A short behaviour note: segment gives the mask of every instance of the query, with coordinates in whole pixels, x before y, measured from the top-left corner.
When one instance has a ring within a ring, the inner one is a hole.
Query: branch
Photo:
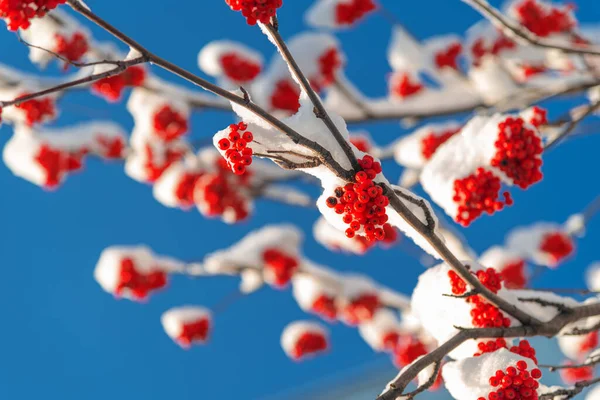
[[[543,394],[539,396],[539,400],[550,400],[554,399],[559,395],[561,400],[567,400],[572,398],[583,391],[586,388],[600,382],[600,377],[594,379],[585,381],[577,382],[573,388],[567,389],[559,389],[553,392]]]
[[[539,367],[543,368],[547,368],[552,372],[556,372],[554,371],[562,369],[579,368],[583,368],[587,367],[594,366],[600,363],[600,354],[599,354],[595,356],[594,356],[584,363],[583,364],[571,365],[538,365]]]
[[[348,159],[354,172],[359,170],[358,162],[350,144],[335,125],[328,114],[319,97],[313,89],[310,83],[301,70],[278,31],[276,17],[273,17],[273,23],[269,24],[263,25],[266,30],[270,35],[273,41],[290,70],[304,91],[308,96],[315,108],[315,114],[317,118],[321,119],[336,140]]]
[[[462,0],[478,11],[480,14],[500,28],[505,35],[522,43],[543,48],[558,50],[566,53],[577,54],[600,55],[600,49],[591,46],[581,47],[575,47],[564,45],[542,38],[531,32],[519,24],[512,21],[506,17],[498,10],[489,4],[487,0]]]
[[[571,133],[572,133],[579,124],[579,123],[592,114],[596,111],[600,109],[600,100],[585,106],[578,107],[574,109],[569,112],[570,120],[565,128],[558,134],[545,144],[544,151],[546,151],[552,148]]]
[[[534,326],[528,325],[505,328],[496,328],[462,329],[450,339],[431,352],[424,356],[418,360],[405,370],[393,381],[388,389],[377,398],[377,400],[393,400],[402,395],[404,390],[412,380],[416,378],[421,371],[433,363],[442,361],[445,356],[464,342],[470,339],[497,338],[503,337],[507,338],[540,336],[551,337],[556,335],[568,324],[591,316],[600,315],[600,303],[596,303],[572,308],[570,313],[566,314],[561,313],[546,323]]]

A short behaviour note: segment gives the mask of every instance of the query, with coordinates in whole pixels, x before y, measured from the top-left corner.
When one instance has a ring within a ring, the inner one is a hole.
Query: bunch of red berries
[[[46,144],[45,144],[40,147],[39,152],[35,155],[34,160],[40,168],[44,171],[45,177],[44,187],[51,189],[57,187],[66,173],[78,170],[82,168],[82,159],[87,152],[86,148],[76,152],[68,152],[54,148]]]
[[[599,342],[598,331],[594,331],[589,333],[588,333],[585,338],[580,344],[578,349],[580,353],[584,354],[592,350],[596,349],[596,347],[598,347]]]
[[[515,6],[515,11],[520,22],[524,26],[530,31],[541,37],[545,37],[555,33],[562,33],[571,31],[576,25],[576,21],[571,17],[570,13],[573,9],[573,5],[568,5],[561,9],[557,7],[539,3],[535,0],[525,0]]]
[[[300,99],[300,90],[294,82],[288,79],[283,79],[276,83],[270,99],[272,109],[283,110],[292,113],[296,113],[300,107],[299,97]]]
[[[109,101],[114,102],[119,100],[123,90],[127,87],[138,87],[143,85],[146,77],[146,72],[142,66],[131,66],[120,74],[98,80],[91,85],[92,90]]]
[[[421,140],[421,152],[423,156],[426,160],[430,159],[440,146],[460,131],[460,128],[456,129],[452,129],[439,133],[431,132]]]
[[[157,154],[150,144],[146,144],[144,148],[145,158],[144,168],[148,182],[153,183],[160,178],[167,168],[179,160],[184,156],[186,150],[170,147],[166,149],[162,154]]]
[[[390,92],[395,96],[401,98],[406,98],[417,94],[422,91],[424,87],[421,83],[412,81],[411,76],[407,73],[397,73],[392,76],[390,83]]]
[[[311,311],[325,319],[330,320],[335,320],[337,315],[337,308],[335,298],[324,294],[321,294],[316,298],[311,307]]]
[[[525,260],[517,260],[502,267],[501,273],[502,279],[506,288],[513,289],[517,289],[524,288],[527,283],[527,277],[525,273]]]
[[[329,86],[336,80],[336,76],[338,71],[342,65],[342,60],[338,51],[336,48],[331,48],[325,52],[320,56],[318,60],[320,76],[320,79],[316,80],[320,83],[317,85],[321,88],[325,88]]]
[[[380,299],[376,293],[364,293],[359,296],[352,299],[341,311],[344,321],[350,325],[357,325],[363,322],[370,321],[381,306]]]
[[[285,287],[289,283],[299,266],[298,262],[296,259],[277,249],[269,248],[263,252],[263,260],[266,268],[274,277],[273,283],[276,287],[281,288]]]
[[[203,175],[204,174],[200,173],[186,172],[180,176],[178,181],[176,185],[174,194],[178,201],[178,204],[181,208],[188,209],[195,204],[194,197],[194,191],[196,184]]]
[[[224,0],[234,11],[241,11],[246,20],[249,25],[254,25],[258,22],[265,24],[270,23],[272,17],[276,15],[277,9],[283,5],[283,0]]]
[[[107,159],[122,159],[124,156],[126,146],[123,138],[119,137],[115,137],[113,138],[102,135],[98,135],[94,138],[101,149],[100,154],[103,157]]]
[[[583,367],[564,368],[560,369],[560,375],[562,379],[565,383],[571,384],[592,379],[594,375],[594,366],[587,366]],[[573,365],[572,362],[567,362],[566,365]]]
[[[327,350],[328,346],[327,339],[323,334],[314,332],[305,332],[298,338],[292,350],[291,354],[294,359],[299,359],[306,355],[315,353]]]
[[[491,161],[491,165],[501,170],[517,185],[523,189],[525,189],[542,179],[542,174],[540,170],[542,163],[540,156],[543,150],[541,139],[533,130],[526,127],[522,118],[515,118],[509,117],[504,121],[499,123],[498,127],[499,131],[495,146],[497,150]]]
[[[145,274],[137,270],[133,259],[129,258],[125,258],[121,260],[119,275],[119,279],[115,291],[116,295],[120,295],[125,290],[129,290],[135,299],[145,299],[151,291],[160,289],[166,286],[167,282],[167,276],[165,272],[158,270]]]
[[[47,12],[66,2],[66,0],[0,0],[0,18],[7,20],[8,30],[15,31],[19,29],[26,29],[30,26],[32,18],[41,18],[45,16]]]
[[[424,343],[418,338],[412,335],[408,335],[400,338],[397,343],[394,349],[394,363],[399,369],[413,362],[419,357],[429,353]]]
[[[209,333],[210,329],[210,322],[207,318],[203,318],[197,321],[183,324],[181,328],[181,332],[177,338],[177,341],[184,347],[189,347],[192,343],[197,342],[205,342],[208,338]]]
[[[529,358],[537,364],[536,352],[534,348],[530,344],[527,340],[521,340],[518,345],[511,346],[509,350],[508,348],[506,340],[502,338],[497,339],[484,342],[479,342],[477,346],[479,351],[473,355],[476,356],[481,356],[482,354],[494,352],[502,348],[508,349],[508,350],[513,353],[520,355],[524,357]]]
[[[227,77],[232,80],[239,83],[246,83],[255,79],[261,71],[261,65],[244,58],[232,52],[222,54],[220,62],[224,72]]]
[[[89,45],[86,36],[79,32],[75,32],[70,39],[65,36],[58,34],[56,36],[55,52],[60,55],[65,59],[72,62],[77,62],[86,54],[89,49]],[[68,66],[68,63],[65,63],[65,70]]]
[[[436,65],[439,69],[450,68],[455,70],[459,70],[458,62],[458,58],[462,51],[462,45],[459,43],[453,43],[446,49],[444,49],[436,53],[434,57],[434,61]]]
[[[572,239],[567,234],[560,232],[551,232],[544,236],[540,244],[540,251],[549,255],[553,263],[558,263],[573,253],[574,249],[574,245]]]
[[[53,98],[46,97],[46,98],[33,99],[22,102],[16,104],[15,107],[21,110],[25,113],[26,125],[31,126],[43,122],[46,118],[51,118],[55,116],[55,106]],[[23,93],[18,96],[21,97],[27,96],[30,93]]]
[[[500,33],[499,35],[491,45],[490,47],[486,47],[484,39],[480,38],[474,41],[470,49],[472,58],[472,62],[474,66],[479,66],[484,56],[489,55],[499,55],[502,51],[516,48],[516,44],[511,40],[502,34]]]
[[[368,13],[376,9],[376,6],[373,0],[352,0],[349,2],[339,2],[336,7],[335,13],[336,17],[336,22],[341,25],[350,25],[361,18]]]
[[[352,135],[349,140],[359,151],[367,153],[371,150],[372,146],[371,142],[365,137],[361,136],[356,136],[352,137]]]
[[[499,193],[501,186],[500,179],[491,172],[480,167],[472,174],[462,179],[458,179],[454,181],[454,191],[453,200],[458,206],[456,217],[456,221],[462,225],[467,226],[484,212],[491,214],[502,209],[506,205],[511,206],[513,202],[509,192],[504,192],[504,201],[498,200]]]
[[[168,105],[163,105],[153,116],[153,126],[157,135],[165,142],[169,142],[179,138],[188,131],[188,122],[184,115],[178,112]]]
[[[380,241],[386,239],[386,231],[393,230],[387,223],[388,219],[386,211],[389,201],[387,197],[383,195],[383,188],[372,180],[381,172],[381,164],[367,154],[358,162],[362,169],[355,174],[355,183],[349,183],[342,187],[337,187],[334,191],[335,195],[326,199],[326,204],[338,214],[343,215],[343,221],[350,226],[345,232],[347,237],[352,238],[362,229],[368,241]]]
[[[540,386],[537,380],[541,379],[542,373],[538,368],[533,368],[529,373],[527,363],[521,360],[516,363],[516,368],[512,366],[507,367],[505,371],[497,370],[494,376],[490,377],[489,384],[493,387],[499,389],[490,391],[487,397],[488,400],[538,400],[537,388]],[[477,399],[480,400],[486,400],[484,396]]]
[[[230,131],[228,137],[220,139],[218,143],[219,150],[226,151],[225,156],[232,171],[237,175],[243,175],[246,171],[246,167],[252,164],[252,158],[253,150],[249,147],[246,146],[253,141],[253,133],[245,130],[248,128],[247,123],[241,122],[229,126]]]

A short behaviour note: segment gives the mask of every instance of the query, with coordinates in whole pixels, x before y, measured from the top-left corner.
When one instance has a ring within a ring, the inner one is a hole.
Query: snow
[[[290,358],[294,358],[294,348],[297,342],[304,333],[311,333],[316,335],[320,335],[326,338],[327,342],[329,342],[329,333],[327,328],[322,324],[315,322],[305,320],[303,321],[296,321],[287,325],[283,331],[280,342],[284,351]]]
[[[228,40],[215,40],[205,45],[199,53],[198,58],[198,65],[203,72],[209,75],[220,79],[224,87],[235,87],[237,82],[232,81],[225,73],[221,59],[225,54],[234,54],[244,60],[260,66],[261,70],[264,63],[263,56],[258,52],[241,43]]]
[[[170,338],[179,343],[178,338],[181,335],[184,325],[196,322],[205,319],[209,321],[209,325],[212,325],[212,318],[210,310],[203,307],[187,305],[189,306],[183,306],[172,308],[161,315],[161,322],[165,331]],[[187,346],[180,343],[183,347],[187,347]],[[196,342],[199,339],[195,339]]]
[[[600,262],[595,262],[590,264],[587,269],[585,275],[586,280],[586,284],[589,290],[596,291],[600,291]]]
[[[498,271],[502,271],[506,265],[512,264],[518,262],[522,260],[519,254],[515,252],[500,246],[493,246],[488,249],[481,255],[479,259],[479,263],[487,267],[495,268]]]
[[[393,332],[400,333],[401,329],[400,321],[395,313],[387,309],[381,309],[377,311],[372,320],[363,323],[359,325],[358,329],[361,336],[370,347],[379,352],[384,351],[384,345],[383,340],[385,335]]]
[[[529,226],[514,228],[507,236],[506,241],[506,245],[510,250],[514,251],[524,257],[529,259],[536,264],[553,268],[558,265],[549,254],[540,250],[540,246],[544,237],[550,233],[565,233],[562,227],[558,224],[547,222],[538,222]]]
[[[367,245],[355,237],[353,238],[348,238],[342,230],[338,229],[329,223],[324,217],[320,217],[313,226],[313,234],[316,241],[331,251],[342,251],[355,254],[362,255],[368,250]]]
[[[388,61],[393,70],[398,71],[410,71],[415,72],[423,69],[425,65],[424,54],[424,50],[418,41],[408,32],[402,26],[396,26],[393,31],[391,41],[388,47]]]
[[[581,237],[585,236],[586,228],[586,223],[584,215],[578,213],[570,216],[564,224],[565,231],[568,235],[573,236]]]
[[[459,400],[472,400],[481,397],[486,398],[491,389],[489,382],[489,378],[495,375],[497,370],[501,370],[505,371],[508,366],[515,366],[518,361],[526,361],[529,371],[537,367],[531,359],[522,357],[505,349],[501,349],[491,353],[487,353],[477,357],[470,357],[459,361],[449,362],[445,364],[442,370],[442,374],[444,381],[446,387],[454,399]]]
[[[470,79],[477,91],[484,101],[486,105],[491,105],[504,100],[513,96],[518,92],[519,88],[511,77],[493,57],[485,56],[478,66],[471,68],[468,73]]]

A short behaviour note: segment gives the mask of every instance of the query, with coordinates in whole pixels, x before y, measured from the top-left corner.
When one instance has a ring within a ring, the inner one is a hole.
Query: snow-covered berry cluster
[[[66,2],[66,0],[0,0],[0,18],[4,19],[9,30],[14,31],[21,29],[27,29],[30,25],[32,19],[44,17],[49,11]]]
[[[351,0],[348,2],[339,2],[336,7],[336,22],[341,25],[351,25],[363,17],[370,12],[375,10],[376,6],[373,0]]]
[[[305,16],[308,24],[316,28],[327,28],[332,29],[345,28],[353,26],[364,19],[368,15],[377,9],[376,3],[372,0],[317,0],[307,11]]]
[[[541,156],[543,149],[540,134],[536,126],[545,122],[545,115],[540,111],[532,110],[521,116],[511,116],[475,117],[457,134],[451,136],[433,155],[425,167],[421,176],[421,182],[424,188],[439,205],[461,225],[467,226],[484,213],[492,214],[513,203],[509,192],[505,191],[500,195],[503,185],[517,185],[524,190],[542,179],[541,167],[542,163]]]
[[[229,127],[229,133],[226,138],[223,138],[218,141],[219,150],[223,151],[228,164],[232,171],[237,175],[243,175],[246,171],[246,167],[252,164],[252,159],[253,149],[247,146],[253,141],[253,136],[252,132],[248,130],[248,125],[242,121],[237,124],[231,124]]]
[[[368,241],[382,241],[394,229],[387,223],[388,219],[386,211],[389,201],[383,193],[383,188],[373,181],[381,171],[381,164],[368,155],[358,161],[362,169],[355,174],[355,183],[349,183],[342,187],[337,187],[334,191],[334,195],[326,199],[327,206],[343,217],[343,222],[350,226],[345,231],[347,237],[351,238],[358,234],[366,237]]]
[[[321,324],[309,321],[297,321],[288,325],[284,330],[281,337],[281,345],[286,354],[291,358],[298,361],[310,357],[317,355],[326,351],[329,347],[329,336],[327,328]]]
[[[56,112],[54,99],[51,97],[43,97],[27,100],[16,104],[15,107],[23,112],[26,124],[29,126],[39,124],[55,117]],[[17,97],[23,97],[31,94],[26,92],[21,94]]]
[[[519,400],[538,400],[537,390],[539,386],[538,380],[542,377],[541,369],[535,368],[529,371],[527,363],[521,360],[516,363],[516,368],[512,366],[508,366],[505,370],[497,370],[495,374],[489,378],[489,383],[492,388],[487,396],[487,400],[498,400],[502,399]],[[485,396],[477,399],[480,400],[486,400]]]
[[[263,253],[264,268],[265,278],[267,282],[271,282],[275,287],[282,288],[288,285],[295,273],[299,269],[299,264],[297,259],[276,248],[266,248]]]
[[[514,251],[497,246],[494,246],[483,253],[479,259],[479,262],[483,265],[493,268],[499,272],[502,278],[504,287],[511,289],[517,289],[524,288],[529,280],[524,258]]]
[[[554,268],[558,266],[572,255],[575,250],[575,243],[573,239],[565,229],[565,228],[557,224],[540,222],[527,227],[520,227],[515,229],[508,234],[506,241],[507,247],[518,254],[522,257],[530,260],[536,264]]]
[[[561,7],[537,0],[522,0],[513,4],[510,9],[511,14],[526,28],[533,33],[541,37],[546,37],[554,34],[558,34],[570,32],[577,26],[577,22],[572,14],[573,8],[572,4]]]
[[[233,87],[253,82],[260,74],[263,68],[263,58],[261,54],[241,43],[225,40],[217,40],[209,43],[203,47],[198,56],[198,63],[201,69],[206,73],[223,81],[224,85]]]
[[[161,322],[166,333],[170,337],[179,345],[184,349],[188,349],[195,344],[202,344],[206,343],[209,337],[212,326],[212,317],[210,311],[203,307],[193,306],[184,306],[170,309],[161,315]]]
[[[89,50],[89,45],[87,37],[82,32],[76,32],[70,37],[60,34],[56,34],[56,41],[55,52],[67,60],[73,62],[79,62]],[[65,68],[67,68],[69,64],[65,63]]]
[[[426,87],[419,81],[417,77],[412,74],[408,72],[397,72],[391,75],[389,82],[389,91],[392,96],[399,99],[404,99],[418,94],[422,92]]]
[[[240,11],[249,25],[254,25],[258,22],[265,24],[270,23],[272,17],[276,15],[277,9],[283,5],[283,0],[224,0],[234,11]]]
[[[179,138],[188,131],[188,125],[187,116],[174,109],[168,105],[164,105],[154,113],[152,121],[156,135],[165,142],[169,142]]]
[[[579,366],[581,367],[566,368],[560,369],[560,374],[561,378],[565,383],[570,384],[575,384],[575,383],[592,379],[594,376],[594,366]],[[573,362],[568,362],[564,365],[573,365]]]
[[[438,69],[450,68],[459,71],[459,57],[463,50],[461,42],[455,42],[450,44],[445,48],[437,51],[434,55],[434,62]]]
[[[111,102],[116,102],[121,98],[123,90],[128,87],[139,87],[143,85],[146,79],[147,74],[144,68],[140,66],[131,66],[121,73],[117,75],[112,76],[98,80],[92,83],[91,88],[93,92]]]

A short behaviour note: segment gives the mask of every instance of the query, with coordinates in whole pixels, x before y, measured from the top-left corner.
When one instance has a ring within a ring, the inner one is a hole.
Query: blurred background
[[[308,258],[338,270],[361,272],[394,289],[410,294],[423,267],[403,248],[375,249],[364,257],[334,254],[317,244],[310,234],[318,212],[259,200],[254,216],[248,222],[233,226],[203,218],[199,213],[164,208],[153,198],[151,188],[126,177],[122,165],[90,160],[84,172],[73,176],[56,192],[48,192],[12,175],[4,165],[0,166],[0,257],[3,272],[0,286],[3,326],[0,330],[0,398],[11,399],[187,399],[373,399],[397,372],[386,355],[374,353],[355,330],[338,323],[331,327],[332,348],[326,355],[299,364],[288,359],[279,345],[281,330],[291,321],[306,318],[289,293],[267,288],[231,304],[215,316],[215,326],[210,344],[184,352],[165,335],[159,320],[161,313],[172,306],[187,304],[215,306],[237,290],[236,278],[174,279],[168,288],[143,305],[114,298],[100,288],[91,275],[99,255],[106,246],[147,244],[158,253],[190,261],[201,260],[206,253],[231,245],[250,231],[269,223],[291,222],[306,232],[304,251]],[[257,27],[247,26],[240,15],[229,10],[223,0],[169,2],[156,0],[86,0],[92,9],[157,54],[200,75],[196,62],[197,52],[210,40],[227,38],[242,41],[270,58],[275,51]],[[544,157],[544,180],[525,192],[513,190],[515,205],[492,217],[484,217],[462,231],[477,253],[501,242],[511,227],[543,220],[562,222],[600,194],[598,158],[600,135],[590,135],[565,142]],[[385,55],[392,28],[388,20],[376,12],[353,30],[338,34],[348,59],[347,76],[368,96],[383,96],[386,92],[386,76],[390,71]],[[459,0],[432,0],[416,2],[380,0],[418,39],[441,33],[462,33],[481,17]],[[541,287],[583,287],[583,270],[591,262],[599,259],[600,221],[598,217],[589,227],[587,236],[578,242],[577,256],[554,271],[546,271],[535,283]],[[60,103],[61,115],[57,126],[93,119],[111,119],[130,129],[134,125],[123,103],[110,105],[84,91],[67,95]],[[302,18],[310,0],[285,0],[279,15],[281,32],[285,38],[307,29]],[[1,62],[26,71],[36,72],[27,57],[27,49],[8,31],[0,33]],[[227,113],[205,112],[193,114],[192,139],[208,138],[234,119]],[[387,144],[407,131],[396,122],[353,126],[368,130],[378,144]],[[600,22],[600,3],[596,0],[577,0],[577,17],[583,22]],[[582,100],[575,98],[552,103],[551,116],[557,116]],[[398,178],[401,169],[390,162],[383,166],[391,180]],[[551,350],[538,358],[544,363],[559,361]],[[0,140],[4,145],[12,129],[3,125]],[[105,33],[91,27],[97,39],[109,39]],[[61,74],[54,65],[47,73]]]

